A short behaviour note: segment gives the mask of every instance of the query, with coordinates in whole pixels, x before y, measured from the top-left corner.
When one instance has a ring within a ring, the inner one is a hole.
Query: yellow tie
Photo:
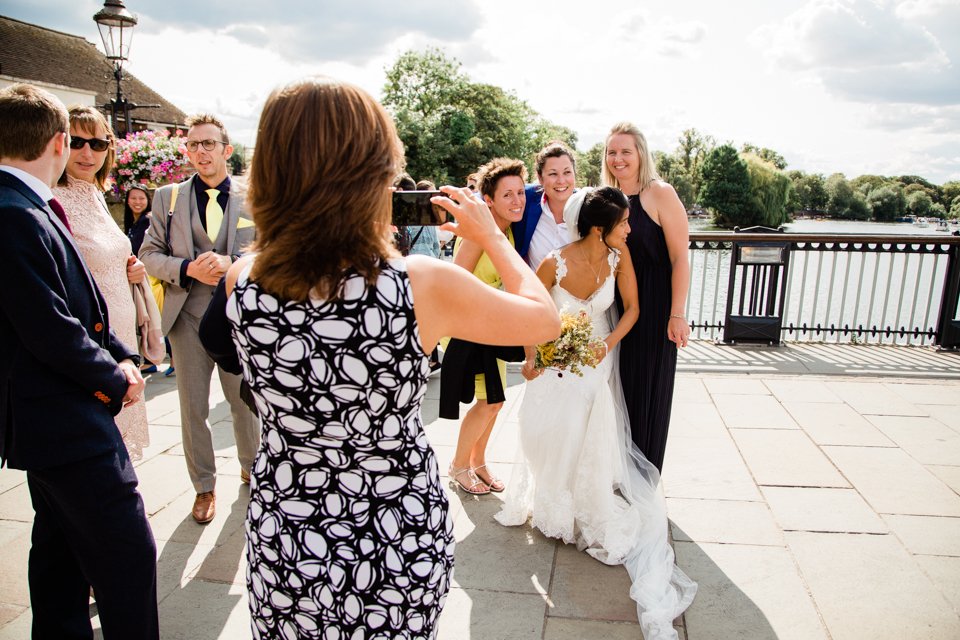
[[[206,193],[209,197],[205,212],[207,233],[211,241],[215,242],[222,223],[224,213],[217,199],[220,192],[218,189],[207,189]]]

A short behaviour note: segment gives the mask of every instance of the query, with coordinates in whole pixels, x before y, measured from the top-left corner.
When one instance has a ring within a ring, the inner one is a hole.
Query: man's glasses
[[[111,141],[107,139],[91,138],[85,138],[77,136],[71,136],[70,143],[70,149],[79,150],[89,143],[91,149],[96,152],[101,152],[105,151],[110,147]]]
[[[213,151],[216,147],[217,144],[222,144],[226,145],[227,143],[223,141],[210,139],[206,139],[201,141],[188,141],[186,144],[188,151],[192,152],[196,152],[199,146],[202,146],[205,151]]]

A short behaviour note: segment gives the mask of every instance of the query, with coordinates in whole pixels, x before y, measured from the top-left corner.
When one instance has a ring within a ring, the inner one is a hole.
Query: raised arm
[[[451,336],[491,345],[537,344],[555,339],[560,331],[559,315],[545,287],[527,266],[495,224],[486,205],[466,189],[443,187],[456,201],[436,197],[435,202],[452,213],[457,223],[447,223],[444,227],[473,242],[488,256],[501,277],[506,291],[499,291],[485,284],[465,270],[456,266],[417,256],[408,257],[407,262],[415,303],[415,310],[424,352],[431,352],[441,336]]]

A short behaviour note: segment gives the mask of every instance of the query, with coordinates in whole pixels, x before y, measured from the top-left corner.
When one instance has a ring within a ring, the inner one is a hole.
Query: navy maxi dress
[[[664,455],[670,418],[677,359],[677,346],[668,339],[667,332],[672,296],[671,274],[672,266],[663,230],[643,209],[638,195],[628,196],[630,232],[626,242],[637,278],[640,314],[637,322],[621,342],[620,375],[634,442],[650,462],[662,471]],[[617,297],[618,308],[622,314],[622,301]]]

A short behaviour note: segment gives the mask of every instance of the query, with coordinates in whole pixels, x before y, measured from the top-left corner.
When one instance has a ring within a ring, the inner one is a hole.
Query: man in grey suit
[[[151,225],[138,254],[149,274],[163,281],[166,286],[162,316],[162,330],[169,338],[176,360],[183,446],[189,474],[197,493],[192,512],[194,519],[201,524],[209,523],[215,515],[216,466],[210,427],[208,423],[210,385],[214,364],[200,344],[199,323],[212,297],[216,285],[232,263],[256,237],[253,223],[246,212],[243,189],[227,176],[227,161],[233,150],[223,124],[214,116],[203,114],[188,118],[187,154],[197,174],[180,184],[162,187],[156,193],[153,201]],[[240,399],[240,376],[218,371],[225,397],[230,404],[242,480],[248,483],[251,465],[259,443],[259,426],[256,418]]]

